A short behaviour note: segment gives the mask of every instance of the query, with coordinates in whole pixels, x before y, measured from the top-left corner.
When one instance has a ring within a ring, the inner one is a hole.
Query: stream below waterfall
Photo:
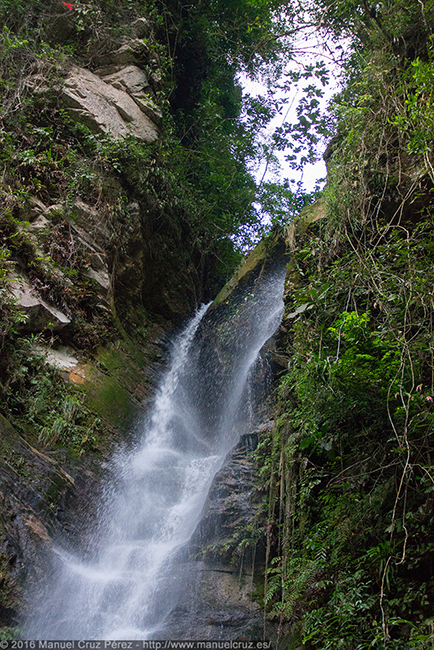
[[[188,587],[188,569],[179,559],[181,549],[185,548],[198,525],[212,481],[241,435],[250,430],[255,409],[249,383],[262,347],[278,328],[283,312],[283,287],[285,268],[283,264],[265,274],[244,295],[237,310],[237,332],[232,332],[226,327],[223,348],[211,351],[209,331],[213,328],[212,317],[208,323],[207,306],[201,307],[180,334],[174,338],[168,367],[162,377],[150,413],[143,426],[143,432],[132,448],[118,452],[112,460],[114,479],[106,489],[94,530],[89,534],[91,551],[80,555],[72,552],[59,540],[53,550],[53,571],[38,588],[38,597],[31,593],[32,610],[27,616],[23,632],[26,639],[135,639],[170,638],[169,616],[183,598]]]

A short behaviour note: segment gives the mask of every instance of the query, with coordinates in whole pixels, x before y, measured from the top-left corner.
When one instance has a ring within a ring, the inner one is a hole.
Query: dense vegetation
[[[432,62],[433,11],[419,2],[397,3],[319,2],[315,6],[329,37],[351,37],[352,49],[346,65],[347,85],[331,104],[338,128],[327,152],[329,177],[319,204],[307,211],[289,232],[292,252],[284,327],[289,370],[282,375],[278,391],[275,430],[260,446],[258,454],[266,498],[267,575],[265,581],[265,608],[280,625],[280,633],[292,647],[323,648],[431,648],[433,641],[433,432],[434,375],[433,354],[433,257]],[[307,230],[305,224],[318,218]]]
[[[0,4],[1,31],[0,36],[0,197],[0,375],[3,413],[21,428],[33,423],[27,417],[41,390],[50,401],[38,414],[35,425],[47,432],[39,440],[59,441],[56,432],[50,433],[57,409],[62,410],[62,390],[68,392],[67,401],[76,399],[54,371],[43,372],[46,389],[40,389],[41,360],[36,358],[34,343],[66,343],[92,356],[99,345],[130,335],[143,342],[147,326],[162,316],[167,319],[185,316],[199,301],[215,295],[242,257],[241,248],[257,238],[263,229],[254,200],[258,189],[249,168],[261,153],[258,132],[275,110],[261,104],[244,109],[237,74],[244,69],[252,75],[264,64],[270,71],[278,65],[276,35],[279,28],[271,17],[282,2],[256,4],[241,0],[234,6],[220,2],[185,6],[177,2],[127,2],[116,0],[100,3],[29,0],[3,0]],[[106,53],[120,47],[131,35],[131,22],[144,15],[149,25],[148,35],[141,40],[141,67],[148,71],[154,98],[164,111],[160,140],[149,145],[131,137],[121,140],[94,133],[71,119],[60,98],[59,87],[73,63],[95,70]],[[104,243],[114,294],[104,301],[88,273],[91,258],[86,247],[76,247],[70,233],[77,200],[86,202],[95,213],[106,234]],[[17,271],[25,275],[41,296],[66,314],[72,323],[65,330],[54,332],[48,323],[45,329],[33,331],[9,290]],[[53,208],[49,226],[33,227],[35,200]],[[86,431],[93,426],[73,409],[62,425]],[[144,269],[128,267],[140,254],[146,257]],[[87,446],[92,436],[82,433]],[[60,436],[68,447],[68,435]]]

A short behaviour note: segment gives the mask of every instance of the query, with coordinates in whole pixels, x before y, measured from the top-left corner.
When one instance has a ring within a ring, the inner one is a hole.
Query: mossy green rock
[[[285,252],[285,243],[283,230],[279,227],[275,227],[271,233],[265,238],[261,240],[254,250],[250,252],[238,270],[222,289],[213,302],[210,308],[211,311],[226,301],[238,287],[248,282],[254,272],[259,270],[259,275],[262,271],[261,270],[268,262],[272,262]]]
[[[153,341],[163,330],[157,327],[152,330],[149,340],[141,345],[136,341],[127,337],[103,347],[98,350],[95,358],[78,365],[69,372],[64,374],[65,378],[75,384],[85,395],[84,402],[86,406],[100,418],[112,434],[115,429],[121,435],[127,432],[137,417],[144,404],[152,393],[153,379],[150,372],[150,368],[155,361],[159,361],[162,353]]]

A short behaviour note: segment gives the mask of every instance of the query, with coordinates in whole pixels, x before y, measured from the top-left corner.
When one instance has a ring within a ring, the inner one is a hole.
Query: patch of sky
[[[263,156],[252,165],[251,172],[260,186],[266,183],[286,184],[294,193],[303,194],[319,191],[324,185],[327,171],[323,156],[333,132],[333,120],[327,109],[330,100],[341,88],[342,67],[339,62],[345,47],[325,40],[317,30],[301,35],[295,42],[292,57],[284,68],[280,79],[273,82],[267,79],[253,81],[245,75],[239,77],[247,107],[256,101],[272,107],[274,115],[260,135],[260,143],[263,149]]]

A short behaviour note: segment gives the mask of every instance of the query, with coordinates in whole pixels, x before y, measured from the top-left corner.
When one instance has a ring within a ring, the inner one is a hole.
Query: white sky
[[[311,35],[307,38],[300,39],[296,45],[299,55],[296,59],[302,64],[313,64],[317,61],[324,60],[329,71],[329,85],[324,87],[317,81],[318,87],[323,89],[325,95],[320,101],[320,111],[324,111],[330,99],[339,89],[339,78],[340,69],[333,59],[332,44],[322,42],[318,35]],[[301,180],[303,189],[308,192],[313,191],[318,180],[326,177],[326,168],[322,155],[328,143],[324,141],[319,147],[319,161],[312,165],[306,165],[302,172],[291,169],[285,158],[285,152],[275,152],[281,164],[281,170],[277,172],[268,168],[263,181],[269,182],[286,178],[290,180],[294,179],[294,192],[296,188],[296,183]],[[294,83],[292,92],[286,97],[287,103],[281,115],[276,116],[268,126],[267,133],[271,133],[285,122],[294,123],[298,121],[296,111],[297,105],[302,96],[302,88],[314,82],[303,79],[298,84],[299,90]],[[262,84],[255,82],[243,77],[241,82],[248,95],[265,95],[266,87]],[[264,175],[265,163],[252,172],[259,182]],[[297,70],[298,66],[292,61],[288,69]],[[281,93],[280,97],[285,98],[285,93]]]

